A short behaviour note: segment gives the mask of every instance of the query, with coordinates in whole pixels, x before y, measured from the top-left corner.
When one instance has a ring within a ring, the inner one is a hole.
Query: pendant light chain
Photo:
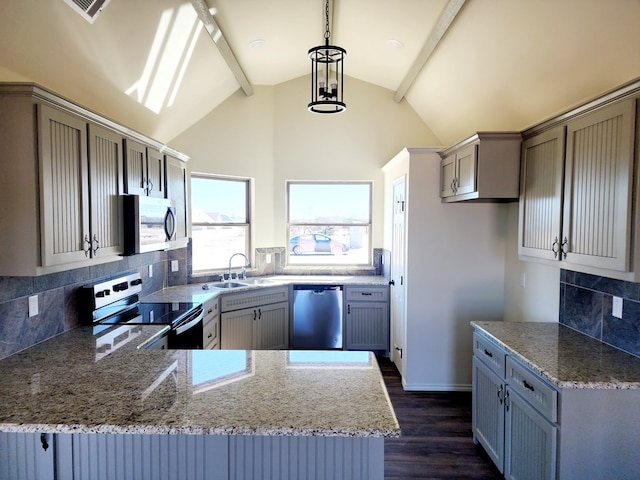
[[[325,40],[328,42],[330,38],[329,18],[329,0],[326,0],[326,7],[325,9],[326,21]]]

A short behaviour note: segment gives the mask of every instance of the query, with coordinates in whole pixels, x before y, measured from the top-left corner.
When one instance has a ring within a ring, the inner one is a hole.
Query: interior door
[[[405,237],[406,233],[406,180],[404,176],[394,182],[393,189],[393,228],[391,262],[391,273],[392,285],[390,291],[391,296],[390,305],[392,339],[391,358],[401,375],[404,375],[404,367],[406,354],[405,349],[406,316],[405,307],[405,287],[404,282],[406,266],[406,242]]]

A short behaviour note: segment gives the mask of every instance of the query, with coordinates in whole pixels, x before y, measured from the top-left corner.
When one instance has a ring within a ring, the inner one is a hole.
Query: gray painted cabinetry
[[[519,189],[518,179],[521,137],[519,133],[513,132],[496,133],[480,132],[441,152],[440,177],[440,196],[443,202],[450,202],[487,199],[504,200],[517,200]]]
[[[133,192],[136,175],[144,175],[146,194],[166,195],[165,156],[159,150],[168,151],[176,160],[187,161],[187,157],[33,84],[0,84],[0,144],[4,153],[0,162],[13,175],[0,178],[0,202],[8,206],[2,219],[5,230],[0,251],[0,276],[33,276],[88,266],[120,259],[124,249],[121,194]],[[176,182],[172,187],[176,194],[176,206],[183,209],[177,219],[183,241],[175,246],[186,246],[186,185],[181,192]],[[175,161],[170,171],[174,178],[180,176],[185,181],[184,169],[177,173]]]
[[[634,252],[638,229],[640,224],[634,197],[634,177],[639,166],[634,154],[637,98],[626,95],[622,99],[600,105],[595,102],[552,123],[526,132],[523,144],[519,217],[519,254],[521,259],[538,261],[573,270],[633,281],[639,281],[640,265]]]
[[[203,349],[220,349],[220,326],[219,301],[217,297],[214,297],[203,304],[204,313],[203,326]]]
[[[370,287],[364,286],[350,286],[346,285],[344,290],[345,302],[345,329],[344,333],[346,350],[371,350],[388,352],[389,348],[389,286],[383,286]]]
[[[288,345],[289,312],[288,287],[268,287],[248,292],[225,295],[221,298],[221,349],[244,349],[253,350],[276,349],[286,349]]]

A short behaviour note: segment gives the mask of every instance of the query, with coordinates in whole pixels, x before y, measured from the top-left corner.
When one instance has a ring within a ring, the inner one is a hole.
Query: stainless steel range
[[[139,297],[142,290],[142,281],[139,272],[83,287],[89,310],[87,314],[94,327],[94,335],[99,336],[117,335],[116,327],[123,325],[131,326],[158,325],[170,326],[165,343],[154,344],[155,348],[184,349],[203,349],[203,307],[200,303],[180,302],[169,303],[155,302],[141,302]]]

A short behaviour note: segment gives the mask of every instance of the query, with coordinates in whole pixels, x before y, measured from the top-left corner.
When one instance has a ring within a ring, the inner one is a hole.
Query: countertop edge
[[[470,324],[475,328],[482,331],[484,335],[488,336],[500,346],[505,349],[507,353],[540,375],[555,387],[561,389],[586,389],[621,390],[631,390],[640,389],[640,382],[625,382],[621,381],[599,382],[590,382],[576,381],[560,380],[538,365],[538,364],[526,357],[490,332],[479,322],[473,321]]]

